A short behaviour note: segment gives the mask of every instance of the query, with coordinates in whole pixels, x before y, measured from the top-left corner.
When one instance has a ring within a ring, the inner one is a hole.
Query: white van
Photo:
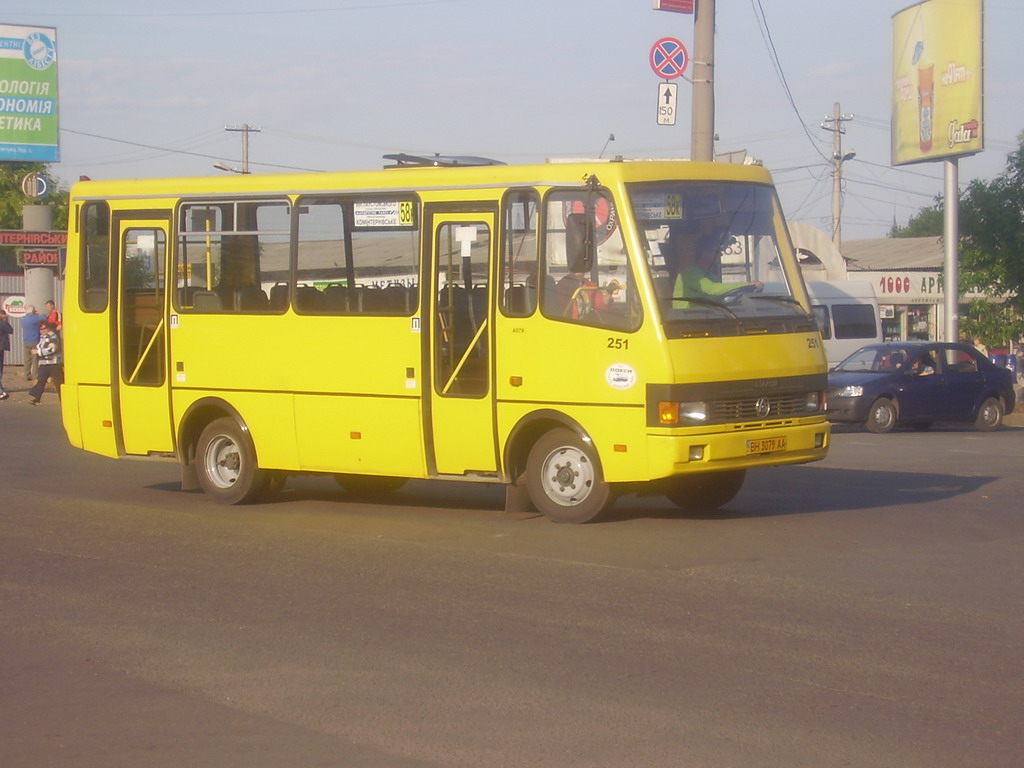
[[[808,281],[807,287],[812,306],[825,346],[829,368],[833,367],[862,346],[882,341],[878,301],[873,285],[868,281]]]

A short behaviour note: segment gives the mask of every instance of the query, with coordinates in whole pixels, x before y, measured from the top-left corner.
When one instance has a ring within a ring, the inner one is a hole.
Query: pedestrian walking
[[[31,405],[39,405],[47,382],[52,380],[59,400],[63,381],[63,368],[59,337],[53,324],[44,320],[40,327],[41,331],[40,340],[35,351],[35,355],[38,359],[38,379],[30,391]]]
[[[32,381],[38,377],[38,362],[35,351],[40,341],[40,325],[46,321],[46,316],[38,313],[33,305],[28,305],[26,309],[26,314],[22,317],[21,322],[25,355],[24,372],[26,381]]]
[[[10,343],[10,339],[14,332],[14,330],[9,321],[6,311],[0,308],[0,401],[8,399],[9,395],[3,387],[3,381],[4,365],[6,352],[11,349]]]

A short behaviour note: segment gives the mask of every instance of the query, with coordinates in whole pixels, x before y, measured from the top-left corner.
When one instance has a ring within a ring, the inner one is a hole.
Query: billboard
[[[935,160],[975,153],[983,150],[983,0],[925,0],[892,16],[892,90],[891,125],[892,165],[898,165]]]
[[[59,160],[58,91],[56,37],[56,28],[0,24],[0,161],[25,162],[55,162]]]

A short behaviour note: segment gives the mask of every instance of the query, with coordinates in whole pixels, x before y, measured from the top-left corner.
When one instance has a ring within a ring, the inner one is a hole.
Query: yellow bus
[[[72,187],[64,318],[66,376],[62,397],[63,423],[72,445],[107,456],[174,458],[182,465],[182,486],[231,505],[256,501],[280,490],[289,474],[328,473],[353,494],[385,493],[415,478],[505,484],[508,509],[533,509],[558,522],[585,522],[600,516],[623,493],[664,495],[685,509],[717,509],[737,495],[748,468],[811,462],[825,457],[831,432],[824,418],[827,362],[770,173],[759,167],[650,160],[583,161],[512,166],[480,159],[391,155],[392,164],[376,171],[80,182]],[[696,250],[711,242],[697,285],[691,278]]]

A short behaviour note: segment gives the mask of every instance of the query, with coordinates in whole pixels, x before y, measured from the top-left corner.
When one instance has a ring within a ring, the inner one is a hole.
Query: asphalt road
[[[411,483],[384,504],[356,503],[325,477],[293,480],[276,503],[229,509],[179,489],[175,464],[102,459],[67,447],[52,394],[38,409],[12,399],[0,405],[0,764],[7,768],[426,766],[588,767],[983,768],[1020,765],[1024,747],[1022,548],[1024,427],[983,434],[957,429],[878,436],[851,429],[837,430],[829,459],[816,465],[757,471],[721,515],[683,516],[662,500],[625,498],[610,522],[562,527],[531,515],[506,515],[500,489],[459,484]]]

